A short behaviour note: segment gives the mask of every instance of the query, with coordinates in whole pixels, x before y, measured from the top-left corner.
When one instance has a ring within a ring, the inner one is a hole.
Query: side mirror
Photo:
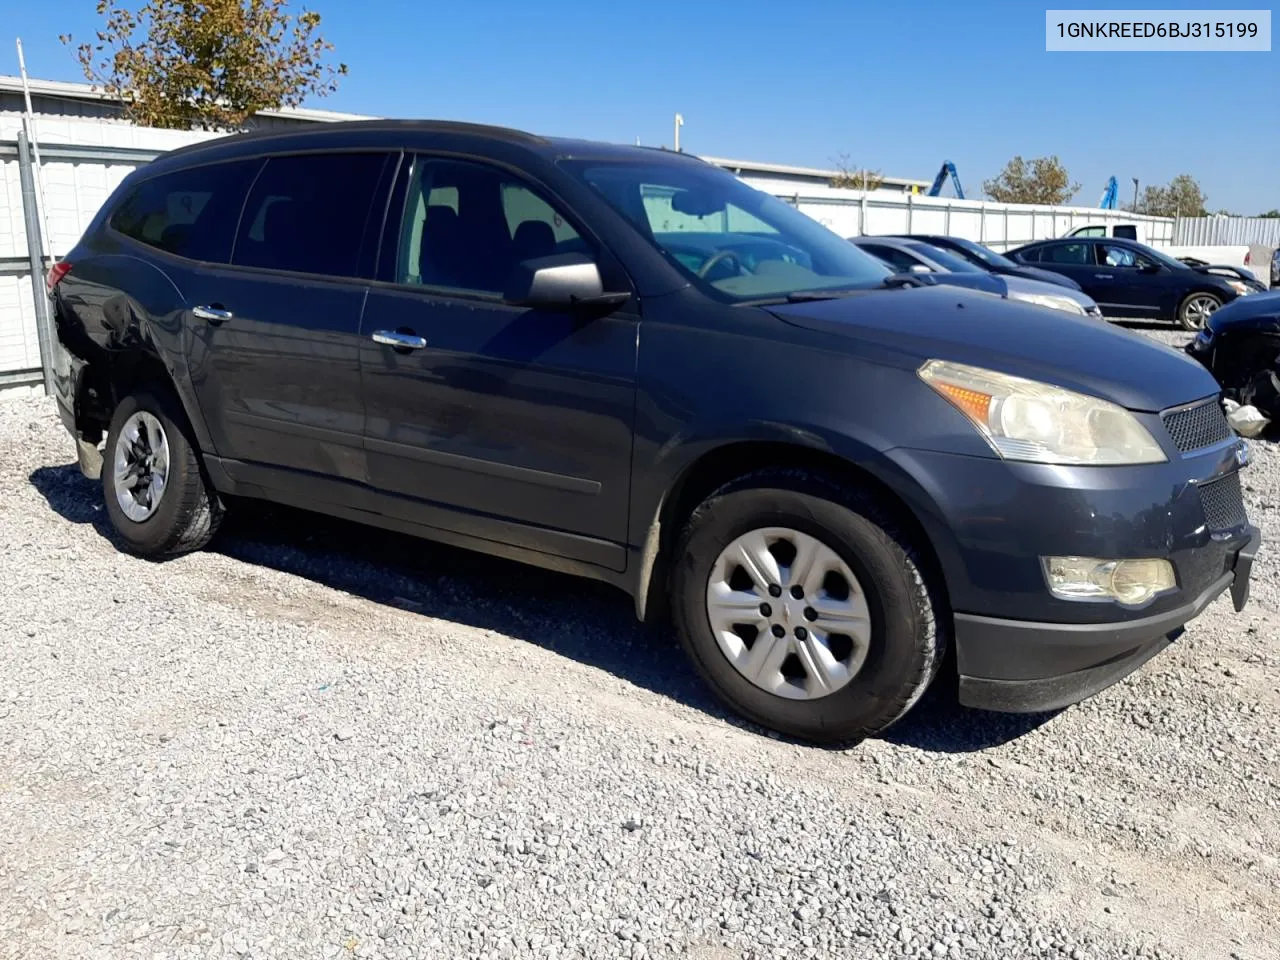
[[[629,293],[605,293],[598,265],[591,258],[579,253],[567,253],[525,260],[515,265],[504,291],[504,300],[514,305],[546,309],[571,309],[581,307],[619,305],[629,298]]]
[[[909,267],[908,272],[915,274],[925,274],[933,272],[927,265],[920,263],[915,263]]]
[[[1139,263],[1139,271],[1146,274],[1153,274],[1161,272],[1162,268],[1159,264],[1148,262]]]

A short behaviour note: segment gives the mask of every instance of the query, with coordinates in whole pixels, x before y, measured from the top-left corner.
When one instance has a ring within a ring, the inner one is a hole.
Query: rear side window
[[[1076,230],[1073,235],[1084,237],[1102,237],[1106,235],[1106,229],[1102,226],[1091,226]]]
[[[1042,248],[1040,263],[1075,264],[1082,265],[1090,262],[1089,245],[1084,243],[1065,243]]]
[[[921,261],[898,249],[878,244],[860,244],[861,248],[882,260],[901,272],[910,271],[912,267]]]
[[[148,179],[138,184],[124,199],[109,219],[110,227],[122,234],[159,250],[192,259],[217,263],[229,263],[236,223],[245,194],[262,160],[248,160],[188,168]]]
[[[361,269],[361,253],[373,216],[380,222],[381,209],[375,210],[375,197],[389,155],[382,153],[340,153],[271,157],[254,184],[244,208],[233,254],[234,265],[343,277],[356,277],[370,271]]]
[[[1114,229],[1113,236],[1117,238],[1127,239],[1137,241],[1137,230],[1135,225],[1117,225]]]

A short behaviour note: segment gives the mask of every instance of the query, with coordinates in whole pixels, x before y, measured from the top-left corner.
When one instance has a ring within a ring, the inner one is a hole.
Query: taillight
[[[1247,266],[1251,265],[1251,251],[1246,251],[1244,260],[1244,264]]]
[[[59,261],[52,264],[48,271],[46,278],[46,283],[47,289],[51,294],[58,284],[72,268],[72,263],[68,261]]]

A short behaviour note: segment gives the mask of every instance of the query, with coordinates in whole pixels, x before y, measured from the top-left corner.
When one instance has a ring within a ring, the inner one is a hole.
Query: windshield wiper
[[[741,306],[770,306],[791,303],[813,302],[848,298],[868,293],[880,289],[891,289],[906,286],[922,286],[926,283],[913,274],[896,274],[884,278],[878,285],[870,287],[840,287],[805,289],[769,297],[740,301]]]
[[[787,302],[795,303],[827,300],[844,298],[858,295],[867,292],[867,288],[817,288],[817,289],[793,291],[785,295]]]
[[[927,285],[925,281],[919,275],[911,273],[897,273],[886,277],[882,280],[879,287],[889,289],[895,289],[905,287],[919,287]]]

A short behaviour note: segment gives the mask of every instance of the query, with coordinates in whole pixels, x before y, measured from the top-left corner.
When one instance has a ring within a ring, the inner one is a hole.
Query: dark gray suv
[[[631,594],[641,619],[669,611],[695,667],[727,704],[759,723],[810,740],[854,739],[878,732],[907,711],[938,673],[952,644],[963,703],[1001,710],[1057,709],[1109,684],[1150,658],[1224,590],[1243,605],[1258,534],[1246,521],[1238,472],[1247,453],[1226,425],[1213,377],[1187,357],[1122,330],[953,287],[918,286],[786,205],[685,154],[546,138],[493,128],[428,122],[373,122],[231,137],[171,153],[127,177],[49,280],[60,342],[59,405],[87,475],[101,476],[107,512],[127,549],[157,559],[203,546],[237,496],[278,501],[606,581]]]

